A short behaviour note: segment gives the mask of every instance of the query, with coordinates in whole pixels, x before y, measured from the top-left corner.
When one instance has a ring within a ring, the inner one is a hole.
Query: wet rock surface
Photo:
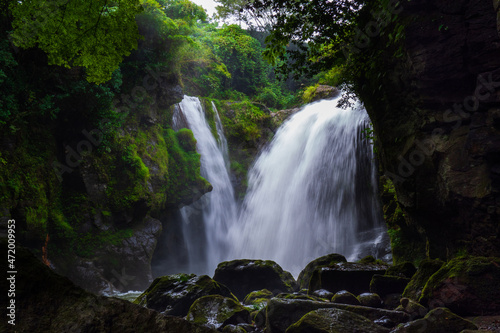
[[[168,315],[183,317],[187,315],[189,309],[196,300],[204,296],[213,295],[219,295],[231,298],[236,299],[229,289],[225,286],[213,280],[209,277],[205,275],[202,276],[182,274],[176,274],[155,279],[149,288],[136,299],[135,303]]]
[[[241,260],[223,262],[219,264],[212,279],[225,285],[240,299],[244,299],[245,296],[251,292],[263,289],[267,289],[276,294],[283,292],[293,292],[296,287],[296,281],[290,273],[283,270],[278,264],[273,261],[255,260]]]

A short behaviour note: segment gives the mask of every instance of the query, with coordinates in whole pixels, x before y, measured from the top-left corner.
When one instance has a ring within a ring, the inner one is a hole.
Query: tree
[[[87,79],[98,84],[109,80],[125,56],[129,55],[132,50],[137,48],[137,42],[141,37],[138,32],[135,16],[142,11],[141,0],[95,0],[91,1],[77,0],[54,0],[50,1],[13,1],[10,5],[10,10],[13,16],[11,37],[14,44],[19,47],[26,48],[38,47],[46,53],[48,57],[49,64],[70,67],[81,66],[87,69]]]
[[[240,22],[246,23],[250,30],[255,30],[263,32],[269,30],[271,26],[273,26],[275,22],[273,13],[269,7],[258,7],[252,6],[253,2],[252,0],[215,0],[222,5],[216,7],[219,18],[223,20],[230,20],[233,18]]]

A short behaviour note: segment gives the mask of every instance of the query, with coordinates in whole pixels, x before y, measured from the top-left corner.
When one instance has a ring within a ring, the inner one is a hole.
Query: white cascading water
[[[249,186],[238,222],[231,225],[230,234],[232,257],[239,258],[272,259],[296,277],[309,261],[330,253],[341,253],[351,260],[370,254],[380,257],[375,251],[385,251],[386,233],[376,195],[376,171],[372,146],[364,131],[369,125],[369,119],[363,107],[358,102],[354,108],[337,108],[338,99],[321,101],[307,106],[288,120],[278,131],[269,147],[259,157],[249,172]]]
[[[223,261],[227,257],[228,247],[227,235],[229,225],[235,222],[237,217],[237,211],[233,188],[229,177],[227,144],[217,110],[212,103],[215,114],[216,123],[219,139],[219,144],[212,134],[199,99],[195,97],[185,96],[179,106],[180,110],[174,114],[174,125],[181,122],[178,118],[182,117],[192,131],[197,141],[197,151],[201,156],[201,176],[208,180],[213,186],[213,190],[203,196],[200,202],[196,202],[192,205],[181,209],[183,224],[183,233],[188,255],[188,269],[190,273],[205,274],[211,274],[219,262]]]
[[[219,262],[237,258],[274,260],[296,277],[309,261],[330,253],[341,253],[351,260],[370,254],[379,258],[386,254],[388,240],[377,199],[377,177],[372,146],[363,130],[369,127],[369,120],[366,112],[358,102],[355,107],[346,109],[337,108],[338,99],[321,101],[307,106],[288,120],[277,132],[269,147],[260,155],[249,172],[249,187],[239,215],[228,171],[229,162],[226,141],[218,113],[214,105],[218,141],[213,136],[198,98],[185,96],[174,114],[174,129],[189,127],[197,141],[197,150],[201,155],[201,173],[213,186],[213,190],[192,205],[181,209],[183,242],[187,254],[185,259],[177,260],[168,271],[211,275]],[[179,255],[172,251],[171,256]]]

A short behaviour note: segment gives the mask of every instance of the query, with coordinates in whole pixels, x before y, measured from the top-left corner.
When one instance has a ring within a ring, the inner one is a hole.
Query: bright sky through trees
[[[209,17],[212,17],[216,11],[215,6],[216,8],[216,4],[214,0],[190,0],[193,2],[199,5],[200,5],[206,10]]]

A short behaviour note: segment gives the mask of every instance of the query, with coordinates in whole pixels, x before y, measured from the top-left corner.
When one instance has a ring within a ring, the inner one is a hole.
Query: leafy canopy
[[[95,0],[91,1],[77,0],[55,0],[51,1],[12,1],[10,8],[13,17],[11,37],[15,45],[24,48],[38,47],[46,53],[48,57],[49,64],[67,67],[81,66],[87,69],[88,80],[98,84],[109,80],[125,56],[129,55],[132,50],[137,48],[137,42],[141,37],[138,32],[135,16],[142,11],[140,0]]]

